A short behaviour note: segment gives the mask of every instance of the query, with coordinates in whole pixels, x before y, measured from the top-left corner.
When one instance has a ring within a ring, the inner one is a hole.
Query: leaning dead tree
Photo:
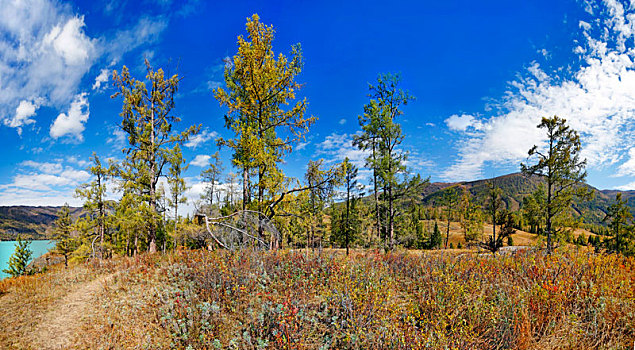
[[[214,241],[219,247],[230,250],[234,250],[244,248],[251,248],[263,250],[275,249],[279,246],[281,235],[275,226],[267,216],[260,212],[249,210],[241,210],[226,216],[214,217],[203,214],[199,214],[204,220],[206,229]]]

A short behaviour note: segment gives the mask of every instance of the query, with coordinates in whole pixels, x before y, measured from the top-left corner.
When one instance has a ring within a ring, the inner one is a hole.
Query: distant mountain
[[[501,188],[503,192],[503,197],[508,209],[517,210],[520,208],[523,198],[537,190],[540,185],[547,186],[542,178],[537,176],[527,177],[519,173],[514,173],[494,178],[467,182],[448,183],[436,182],[427,187],[423,194],[423,200],[424,204],[429,204],[438,203],[444,189],[452,186],[459,185],[465,188],[479,201],[484,202],[491,184]],[[594,224],[603,224],[602,220],[605,216],[607,207],[614,202],[616,193],[622,193],[622,197],[626,200],[635,215],[635,191],[599,190],[591,186],[585,185],[594,192],[594,198],[589,201],[576,201],[573,206],[574,211],[576,216],[582,216],[585,223]]]
[[[35,239],[47,239],[47,232],[57,218],[61,207],[55,207],[51,206],[45,207],[23,206],[0,206],[0,240],[15,240],[18,234],[22,235],[26,238]],[[84,209],[80,208],[71,207],[70,212],[72,217],[79,217]]]

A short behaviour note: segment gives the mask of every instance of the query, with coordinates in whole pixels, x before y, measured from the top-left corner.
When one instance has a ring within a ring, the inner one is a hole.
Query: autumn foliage
[[[428,348],[473,349],[514,348],[523,349],[570,348],[620,348],[630,346],[634,335],[635,319],[635,259],[615,255],[595,254],[572,250],[557,251],[551,256],[534,252],[492,256],[462,255],[404,252],[385,254],[370,251],[346,256],[341,252],[332,251],[321,255],[284,251],[263,253],[237,252],[180,251],[166,256],[144,256],[122,262],[126,267],[102,298],[101,314],[94,315],[96,322],[87,329],[86,346],[107,345],[131,347],[148,346],[147,339],[151,339],[156,347],[233,348],[284,348],[289,349],[346,348],[369,349],[373,348],[410,349]],[[152,291],[141,298],[136,291]],[[126,318],[133,310],[137,317]]]

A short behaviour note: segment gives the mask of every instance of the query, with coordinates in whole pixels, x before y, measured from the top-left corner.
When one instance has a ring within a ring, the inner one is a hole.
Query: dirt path
[[[65,296],[51,307],[42,318],[33,333],[34,338],[32,344],[32,349],[66,349],[74,347],[74,340],[76,336],[76,331],[80,329],[85,318],[87,310],[97,301],[96,297],[103,286],[113,278],[115,274],[109,274],[97,278],[85,284],[75,291]]]

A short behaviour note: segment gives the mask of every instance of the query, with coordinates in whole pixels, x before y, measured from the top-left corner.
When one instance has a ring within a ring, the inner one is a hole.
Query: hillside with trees
[[[61,207],[45,207],[23,206],[0,206],[0,240],[15,240],[18,235],[22,235],[24,239],[46,239],[52,224],[57,219]],[[71,215],[76,219],[82,215],[82,208],[70,208]]]
[[[520,210],[523,204],[523,199],[527,198],[544,185],[544,181],[541,177],[533,176],[524,176],[520,172],[487,179],[454,183],[444,183],[440,182],[432,183],[424,190],[422,203],[426,205],[433,205],[439,202],[444,189],[454,186],[461,186],[470,192],[472,196],[482,201],[487,195],[488,188],[492,185],[501,189],[503,193],[503,200],[507,209],[514,211]],[[589,191],[593,192],[593,198],[583,201],[574,201],[572,212],[575,217],[582,217],[584,223],[601,226],[606,226],[604,219],[608,207],[614,200],[616,195],[620,193],[633,213],[635,213],[635,191],[601,190],[585,184]]]

